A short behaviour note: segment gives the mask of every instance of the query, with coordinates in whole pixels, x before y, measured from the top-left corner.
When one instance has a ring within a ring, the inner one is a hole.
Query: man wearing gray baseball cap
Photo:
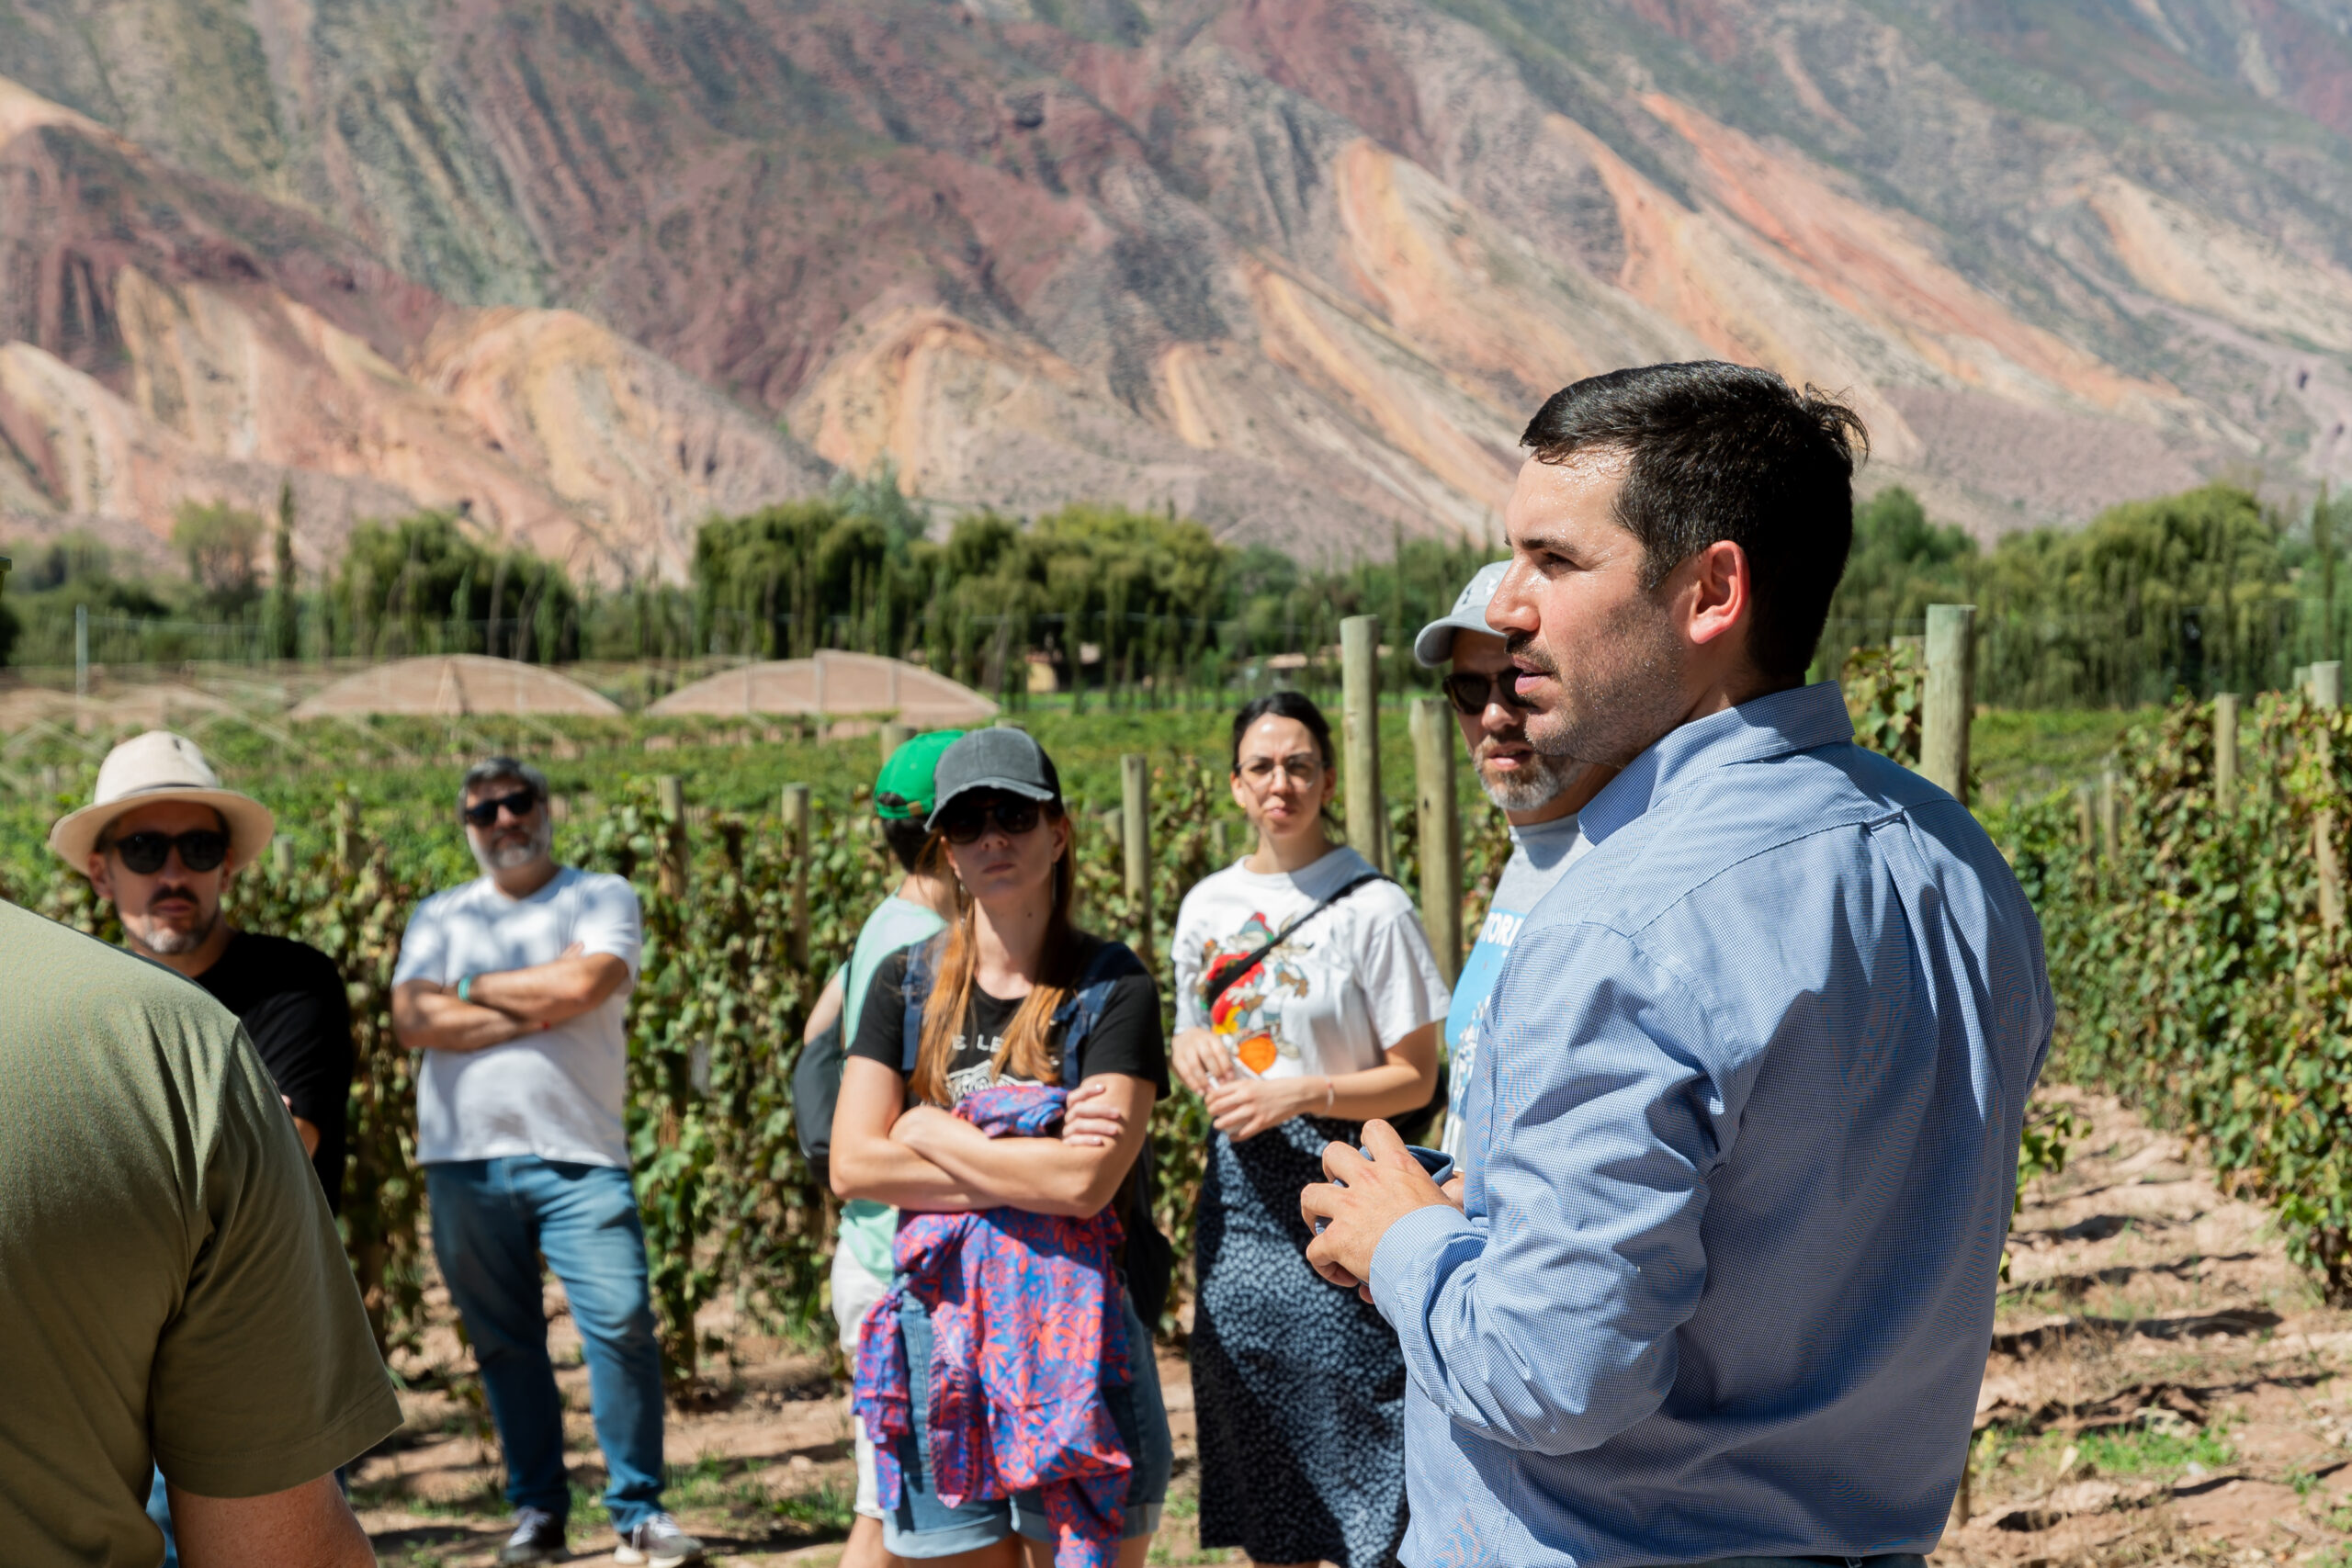
[[[1523,919],[1590,845],[1578,828],[1578,811],[1614,776],[1617,770],[1536,751],[1525,734],[1527,709],[1517,697],[1506,640],[1487,623],[1487,609],[1510,562],[1486,564],[1471,578],[1446,615],[1422,627],[1412,645],[1417,660],[1427,669],[1452,663],[1442,682],[1483,790],[1508,818],[1513,848],[1473,948],[1453,988],[1442,1033],[1448,1062],[1448,1105],[1462,1106],[1475,1068],[1478,1016]],[[1461,1161],[1461,1120],[1450,1113],[1441,1143],[1445,1152]]]

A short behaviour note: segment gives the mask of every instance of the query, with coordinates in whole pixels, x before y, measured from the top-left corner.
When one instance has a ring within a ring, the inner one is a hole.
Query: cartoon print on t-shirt
[[[1209,1010],[1210,1027],[1215,1033],[1227,1038],[1238,1060],[1254,1074],[1264,1077],[1282,1058],[1298,1064],[1299,1049],[1281,1030],[1283,992],[1303,998],[1310,989],[1307,976],[1291,958],[1292,944],[1286,944],[1252,967],[1224,991]],[[1202,987],[1204,994],[1225,964],[1246,957],[1271,940],[1274,931],[1262,913],[1254,911],[1237,934],[1225,940],[1210,939],[1202,943]]]

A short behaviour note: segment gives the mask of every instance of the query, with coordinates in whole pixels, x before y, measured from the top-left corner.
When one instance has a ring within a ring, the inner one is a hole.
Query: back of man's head
[[[1853,411],[1808,386],[1802,395],[1771,371],[1718,362],[1694,362],[1623,369],[1577,381],[1551,397],[1530,423],[1521,441],[1542,461],[1558,464],[1578,454],[1623,453],[1629,464],[1616,503],[1616,521],[1639,539],[1644,550],[1643,586],[1653,590],[1683,561],[1717,540],[1736,543],[1747,556],[1752,589],[1747,655],[1759,672],[1774,681],[1800,681],[1810,663],[1848,556],[1852,530],[1852,476],[1858,454],[1867,455],[1867,431]]]

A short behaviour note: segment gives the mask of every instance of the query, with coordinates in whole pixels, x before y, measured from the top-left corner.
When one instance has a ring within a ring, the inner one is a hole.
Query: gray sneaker
[[[704,1548],[699,1540],[684,1533],[667,1512],[656,1512],[622,1535],[613,1558],[621,1564],[646,1564],[652,1568],[674,1568],[704,1562]]]
[[[526,1506],[517,1511],[514,1529],[495,1560],[500,1568],[535,1568],[538,1565],[559,1563],[569,1558],[564,1520],[545,1510]]]

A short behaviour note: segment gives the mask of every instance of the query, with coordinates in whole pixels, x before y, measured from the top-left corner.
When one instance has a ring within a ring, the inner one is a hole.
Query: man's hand
[[[1125,1129],[1126,1112],[1111,1095],[1112,1085],[1106,1078],[1089,1078],[1071,1092],[1065,1107],[1062,1139],[1067,1144],[1089,1146],[1105,1146],[1115,1144]]]
[[[1311,1232],[1319,1219],[1329,1223],[1306,1248],[1306,1259],[1320,1276],[1335,1285],[1354,1287],[1368,1303],[1372,1299],[1369,1279],[1373,1257],[1388,1229],[1408,1213],[1422,1208],[1449,1204],[1447,1197],[1429,1177],[1387,1121],[1374,1120],[1364,1123],[1363,1145],[1374,1157],[1371,1161],[1343,1142],[1327,1145],[1323,1164],[1331,1182],[1308,1185],[1301,1193],[1301,1213]]]

